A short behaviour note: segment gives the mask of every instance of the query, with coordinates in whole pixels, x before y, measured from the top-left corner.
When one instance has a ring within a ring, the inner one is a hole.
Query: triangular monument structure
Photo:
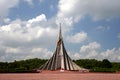
[[[58,39],[56,49],[53,55],[45,64],[40,67],[41,70],[80,70],[85,69],[78,66],[78,65],[74,63],[68,55],[63,42],[62,34],[61,27],[61,23],[60,25],[59,38]]]

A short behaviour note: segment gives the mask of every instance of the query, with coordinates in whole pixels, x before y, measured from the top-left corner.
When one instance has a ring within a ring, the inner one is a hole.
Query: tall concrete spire
[[[60,23],[59,37],[57,43],[56,49],[53,55],[45,64],[40,67],[40,69],[45,70],[56,70],[60,69],[69,70],[77,70],[84,69],[78,66],[78,65],[74,63],[68,55],[63,42],[62,35],[61,25]]]
[[[59,39],[62,38],[62,33],[61,28],[61,24],[60,22],[60,26],[59,35]]]

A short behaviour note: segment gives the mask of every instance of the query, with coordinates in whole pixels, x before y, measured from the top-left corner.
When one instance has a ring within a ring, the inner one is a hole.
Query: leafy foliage
[[[109,60],[105,59],[101,61],[100,61],[93,59],[80,59],[73,62],[75,62],[75,63],[84,68],[90,69],[91,72],[111,72],[120,71],[120,62],[110,62]]]
[[[30,72],[34,69],[37,69],[47,61],[48,60],[35,58],[33,59],[23,60],[19,61],[9,62],[10,63],[6,62],[0,62],[0,73],[5,72]],[[93,59],[81,59],[77,60],[73,60],[75,63],[81,67],[85,68],[90,69],[91,72],[111,72],[120,71],[120,62],[110,62],[109,60],[105,59],[101,61],[100,61]]]
[[[47,61],[47,60],[35,58],[36,59],[31,59],[18,61],[10,62],[11,63],[5,62],[0,62],[0,72],[31,72],[33,69],[38,68]]]

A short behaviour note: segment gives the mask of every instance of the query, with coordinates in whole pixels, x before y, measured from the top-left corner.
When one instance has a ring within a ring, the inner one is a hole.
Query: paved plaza
[[[85,73],[73,72],[67,71],[63,72],[55,71],[44,71],[41,73],[8,73],[0,74],[0,80],[120,80],[120,74],[118,73]]]

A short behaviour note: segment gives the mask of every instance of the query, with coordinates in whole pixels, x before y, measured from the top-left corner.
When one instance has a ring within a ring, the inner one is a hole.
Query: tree
[[[112,64],[109,60],[105,59],[104,59],[101,64],[101,67],[104,68],[112,68]]]

